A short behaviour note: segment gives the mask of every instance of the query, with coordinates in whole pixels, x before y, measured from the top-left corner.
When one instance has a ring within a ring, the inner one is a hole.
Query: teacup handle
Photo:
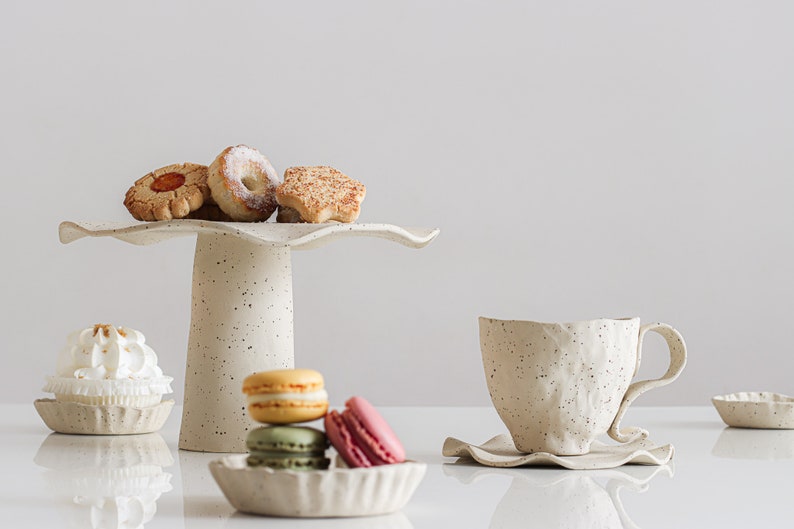
[[[686,363],[686,348],[683,338],[679,332],[669,325],[661,323],[650,323],[640,326],[637,350],[637,361],[635,371],[639,368],[640,363],[643,339],[646,332],[651,331],[658,333],[666,340],[670,353],[670,364],[668,370],[661,378],[635,382],[630,385],[626,392],[616,415],[608,431],[609,436],[618,442],[625,443],[648,437],[648,431],[638,427],[631,427],[620,429],[620,422],[632,402],[641,394],[651,389],[664,386],[674,381],[682,371]]]

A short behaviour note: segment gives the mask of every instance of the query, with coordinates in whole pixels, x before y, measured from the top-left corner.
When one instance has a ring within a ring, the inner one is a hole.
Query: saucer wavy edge
[[[222,457],[209,463],[210,472],[225,496],[236,510],[247,513],[270,516],[302,518],[327,517],[354,517],[387,514],[400,510],[410,499],[426,472],[426,463],[414,461],[366,468],[335,468],[305,471],[277,470],[265,467],[248,467],[246,463],[246,453]]]
[[[609,445],[596,441],[592,443],[590,453],[576,456],[560,456],[544,452],[527,454],[519,452],[514,446],[511,437],[507,434],[499,434],[479,446],[451,437],[446,438],[442,450],[442,455],[449,457],[470,458],[483,465],[492,467],[509,468],[524,466],[559,466],[567,469],[582,470],[615,468],[626,464],[663,465],[669,462],[674,454],[674,448],[671,444],[656,446],[648,439],[642,439],[622,445]]]
[[[738,392],[729,394],[714,396],[711,401],[722,419],[728,426],[744,428],[761,429],[794,429],[794,397],[774,392]]]
[[[95,406],[72,402],[61,402],[54,399],[37,399],[33,405],[46,425],[55,432],[68,434],[103,435],[125,435],[149,433],[160,430],[167,419],[174,405],[174,400],[163,401],[156,405],[142,408],[123,406]]]

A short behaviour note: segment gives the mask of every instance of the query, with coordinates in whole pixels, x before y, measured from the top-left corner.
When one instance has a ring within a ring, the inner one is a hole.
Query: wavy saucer
[[[59,227],[59,236],[62,243],[66,244],[85,237],[112,237],[136,245],[148,245],[172,238],[200,234],[232,235],[254,243],[298,249],[314,249],[341,238],[351,236],[366,236],[386,239],[417,249],[426,246],[438,235],[439,230],[434,228],[406,228],[389,224],[373,223],[362,224],[352,223],[325,223],[321,224],[260,222],[256,223],[234,222],[218,222],[188,219],[147,222],[130,221],[126,222],[68,221],[62,222]]]
[[[724,422],[730,426],[744,428],[767,429],[794,429],[794,397],[770,392],[740,392],[712,397],[712,402]]]
[[[442,455],[449,457],[470,458],[483,465],[493,467],[548,466],[558,466],[569,469],[584,470],[613,468],[626,464],[663,465],[670,461],[674,452],[673,445],[656,446],[648,439],[640,439],[627,444],[610,445],[596,441],[592,443],[590,453],[573,456],[560,456],[544,452],[538,452],[529,454],[520,452],[516,449],[511,437],[507,434],[499,434],[481,445],[471,444],[451,437],[447,438],[443,446]]]
[[[283,517],[309,518],[322,517],[351,517],[380,515],[398,511],[407,503],[424,476],[426,469],[426,463],[410,461],[398,464],[384,465],[368,468],[345,468],[333,467],[327,470],[310,470],[306,471],[276,470],[265,467],[249,467],[246,462],[247,454],[222,457],[209,463],[210,471],[229,502],[239,511],[254,514]]]

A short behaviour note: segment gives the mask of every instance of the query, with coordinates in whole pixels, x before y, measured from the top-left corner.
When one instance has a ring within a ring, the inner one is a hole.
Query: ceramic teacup
[[[513,320],[503,320],[480,317],[479,321],[481,350],[487,384],[492,401],[501,419],[507,427],[518,450],[524,452],[546,452],[558,455],[579,455],[587,453],[593,440],[605,433],[620,443],[630,442],[648,435],[646,431],[636,427],[620,429],[620,421],[633,400],[647,390],[669,384],[678,377],[686,364],[686,349],[682,335],[668,325],[660,323],[641,325],[639,318],[601,319],[567,323],[547,323]],[[670,366],[662,378],[631,383],[639,368],[643,336],[649,331],[657,332],[666,340],[670,353]]]

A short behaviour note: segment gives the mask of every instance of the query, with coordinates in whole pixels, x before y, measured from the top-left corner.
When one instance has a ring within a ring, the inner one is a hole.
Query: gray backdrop
[[[635,315],[672,324],[683,333],[689,347],[689,365],[677,383],[639,398],[643,405],[706,405],[713,394],[746,390],[793,392],[790,320],[792,313],[794,82],[793,3],[736,1],[478,2],[468,1],[140,2],[4,2],[0,19],[0,142],[3,190],[2,326],[7,372],[0,390],[1,402],[29,402],[38,397],[69,331],[103,321],[143,330],[181,399],[188,330],[193,240],[187,238],[139,248],[110,239],[82,240],[64,247],[57,240],[57,225],[64,220],[128,220],[121,198],[135,179],[158,166],[185,161],[208,163],[226,146],[243,142],[263,150],[280,172],[290,165],[330,164],[365,183],[369,189],[359,221],[442,228],[441,236],[425,250],[412,250],[380,240],[357,238],[293,256],[297,364],[324,372],[333,405],[356,393],[379,405],[488,405],[476,332],[478,315],[551,321]],[[661,339],[650,339],[641,375],[658,376],[666,367]]]

